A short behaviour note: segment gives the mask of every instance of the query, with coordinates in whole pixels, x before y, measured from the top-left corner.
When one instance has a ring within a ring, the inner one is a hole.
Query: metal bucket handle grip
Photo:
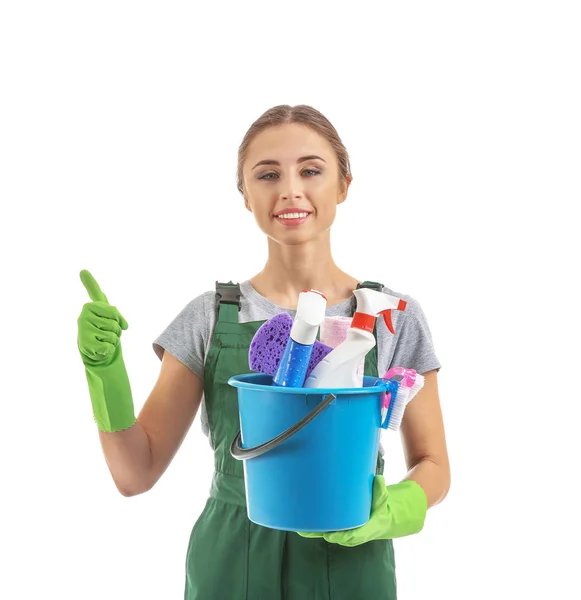
[[[241,447],[241,431],[238,432],[231,445],[230,452],[233,458],[240,460],[245,460],[258,457],[283,443],[303,428],[336,399],[335,395],[330,393],[308,414],[295,424],[280,434],[270,440],[252,448],[245,449]]]

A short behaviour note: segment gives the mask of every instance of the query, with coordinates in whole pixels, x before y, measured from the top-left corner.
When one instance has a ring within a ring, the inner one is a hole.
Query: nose
[[[302,183],[300,177],[296,177],[292,175],[284,178],[284,182],[282,182],[280,192],[280,199],[287,201],[293,199],[299,199],[303,197],[302,186],[301,188]]]

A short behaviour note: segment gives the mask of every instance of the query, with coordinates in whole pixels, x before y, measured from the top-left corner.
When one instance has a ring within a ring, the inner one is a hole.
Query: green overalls
[[[250,372],[248,360],[249,344],[263,321],[238,323],[239,288],[230,284],[217,284],[220,306],[212,343],[205,364],[204,389],[215,467],[210,494],[204,509],[192,530],[187,550],[185,600],[396,600],[396,580],[392,540],[373,541],[351,548],[329,543],[321,538],[303,538],[296,533],[269,529],[250,522],[247,516],[242,461],[235,460],[230,454],[230,445],[240,427],[236,389],[226,383],[231,376]],[[377,347],[366,355],[365,375],[377,376]],[[378,472],[383,472],[383,460],[378,456]],[[237,290],[232,304],[232,289]]]

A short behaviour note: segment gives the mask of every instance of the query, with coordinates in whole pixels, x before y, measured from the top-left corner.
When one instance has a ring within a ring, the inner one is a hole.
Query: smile
[[[297,212],[293,213],[288,213],[282,214],[277,216],[277,218],[282,219],[297,219],[307,217],[309,213],[305,212]]]
[[[284,226],[296,226],[301,224],[308,220],[310,213],[306,212],[294,212],[278,215],[275,218]]]

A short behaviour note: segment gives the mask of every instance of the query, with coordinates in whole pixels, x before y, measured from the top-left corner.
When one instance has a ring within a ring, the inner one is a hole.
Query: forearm
[[[404,480],[414,480],[421,486],[426,495],[428,503],[428,508],[437,504],[443,500],[449,491],[450,485],[450,470],[448,465],[445,466],[436,464],[433,460],[426,458],[417,463],[414,467],[409,470]]]
[[[152,464],[150,443],[147,435],[140,423],[136,422],[133,426],[124,430],[110,433],[99,430],[99,436],[106,462],[116,486],[122,495],[129,496],[140,494],[149,490],[152,485]]]

